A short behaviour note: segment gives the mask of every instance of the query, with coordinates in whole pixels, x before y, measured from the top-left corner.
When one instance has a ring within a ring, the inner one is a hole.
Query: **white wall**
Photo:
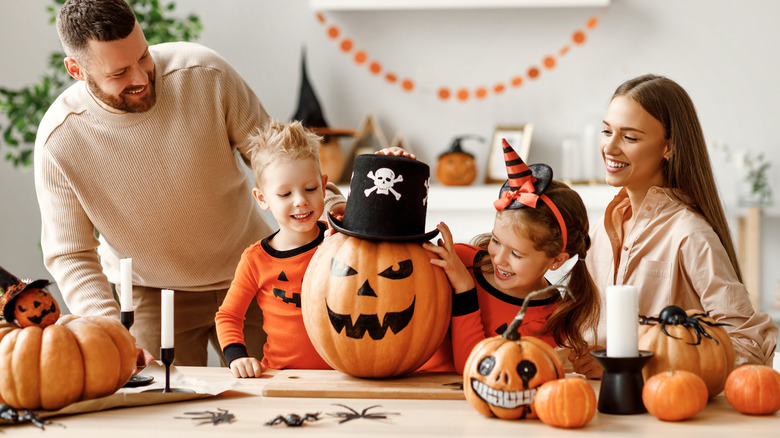
[[[470,133],[491,137],[494,125],[532,122],[535,126],[529,161],[560,166],[561,142],[566,136],[580,135],[587,123],[598,125],[614,88],[628,78],[649,72],[666,75],[684,85],[695,102],[707,137],[733,147],[763,152],[780,167],[780,151],[774,144],[780,87],[778,83],[780,35],[776,25],[780,3],[772,0],[614,0],[606,11],[595,8],[406,11],[326,12],[325,17],[388,69],[415,80],[419,88],[410,94],[355,65],[326,34],[306,0],[181,0],[177,2],[179,12],[199,14],[205,27],[200,42],[217,50],[243,74],[275,118],[288,119],[295,109],[298,89],[300,46],[308,46],[309,73],[331,126],[356,127],[367,112],[374,112],[388,138],[402,133],[422,160],[433,163],[455,135]],[[21,86],[40,73],[49,52],[58,47],[55,29],[48,25],[45,7],[54,3],[48,0],[0,0],[0,85]],[[20,276],[47,277],[37,244],[40,225],[31,172],[15,170],[4,162],[0,164],[0,196],[5,214],[0,215],[0,264]],[[540,63],[543,56],[556,53],[594,13],[600,17],[599,27],[587,33],[587,42],[559,58],[557,67],[499,96],[463,103],[439,100],[434,93],[440,85],[474,87],[499,82]],[[764,304],[773,304],[780,274],[771,268],[777,256],[778,219],[768,219],[765,243],[764,294],[773,294]],[[729,184],[734,166],[716,156],[714,162],[724,199],[733,205],[737,192]],[[471,141],[463,146],[477,154],[480,169],[486,165],[487,147]]]

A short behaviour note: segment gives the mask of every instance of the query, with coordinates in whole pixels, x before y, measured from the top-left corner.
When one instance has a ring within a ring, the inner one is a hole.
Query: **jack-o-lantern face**
[[[556,353],[548,344],[536,338],[526,337],[518,341],[510,341],[499,336],[484,340],[475,346],[464,368],[464,389],[466,397],[475,409],[487,416],[493,416],[506,419],[526,418],[535,417],[533,410],[533,402],[536,388],[547,381],[564,377],[562,365]]]
[[[568,288],[555,285],[528,295],[525,299],[522,309],[501,336],[484,339],[473,348],[464,366],[463,379],[464,394],[467,400],[474,409],[486,416],[507,419],[532,418],[536,417],[533,404],[536,388],[548,381],[564,377],[563,365],[555,350],[544,341],[533,337],[520,337],[519,330],[528,303],[533,296],[543,293],[553,288]]]
[[[30,288],[21,293],[14,301],[14,317],[18,325],[22,327],[36,326],[45,327],[54,323],[59,319],[60,314],[60,310],[56,301],[49,293],[42,289],[34,288]]]
[[[431,254],[418,243],[378,242],[337,234],[326,240],[318,249],[311,261],[304,277],[302,293],[302,307],[304,324],[316,350],[331,366],[348,374],[361,377],[386,377],[404,374],[417,369],[434,353],[446,334],[451,308],[451,288],[442,270],[430,264]],[[425,309],[424,313],[415,310]]]
[[[445,153],[438,159],[436,173],[437,178],[441,184],[453,186],[468,185],[472,183],[476,178],[477,174],[477,170],[473,156],[463,152]]]

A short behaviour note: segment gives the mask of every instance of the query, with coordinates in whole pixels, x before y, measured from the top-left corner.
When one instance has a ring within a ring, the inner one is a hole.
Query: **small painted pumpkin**
[[[451,186],[461,186],[470,184],[477,178],[477,170],[474,155],[463,150],[461,144],[461,140],[472,136],[462,136],[455,139],[449,149],[439,156],[437,162],[436,175],[437,179],[441,184]]]
[[[722,324],[716,322],[700,310],[685,311],[677,306],[668,306],[657,316],[647,317],[641,315],[638,336],[638,346],[640,350],[651,350],[654,354],[642,370],[646,380],[655,374],[669,370],[686,370],[699,375],[706,383],[710,398],[722,392],[728,374],[735,368],[735,354],[732,343],[727,333],[720,327]]]
[[[135,340],[118,320],[102,316],[77,317],[72,315],[65,315],[55,323],[44,328],[36,326],[22,328],[15,324],[7,322],[0,324],[0,378],[0,401],[17,409],[38,410],[56,410],[75,402],[110,395],[123,386],[134,371],[136,360]]]
[[[22,327],[27,327],[34,326],[45,327],[54,323],[60,318],[60,310],[57,302],[52,295],[43,289],[35,288],[29,288],[16,297],[13,304],[14,310],[13,310],[15,321]]]
[[[416,242],[373,241],[338,233],[325,240],[311,260],[303,280],[301,306],[304,325],[313,345],[322,358],[335,369],[356,377],[380,378],[398,376],[414,371],[426,362],[436,351],[446,335],[450,320],[452,302],[451,287],[444,271],[429,262],[435,256]]]
[[[501,336],[492,337],[480,341],[472,350],[464,366],[463,379],[463,386],[466,399],[473,408],[485,416],[506,419],[535,418],[534,403],[534,396],[538,387],[548,381],[564,377],[562,362],[552,347],[540,339],[528,336],[521,338],[519,331],[528,303],[532,297],[561,286],[554,285],[528,295],[525,299],[520,311]]]
[[[537,389],[534,399],[534,410],[539,419],[547,425],[563,428],[577,428],[585,426],[594,417],[597,406],[597,398],[593,388],[583,377],[569,377],[546,382]]]
[[[15,322],[22,327],[35,326],[45,327],[56,322],[60,315],[60,311],[57,301],[44,289],[51,283],[47,280],[43,279],[31,281],[18,278],[0,266],[0,310],[4,319],[10,322]]]
[[[725,396],[730,405],[742,413],[756,415],[770,415],[780,410],[780,373],[769,366],[748,364],[737,368],[729,374],[725,384]]]
[[[687,419],[699,412],[706,406],[708,399],[708,389],[703,379],[694,373],[681,370],[669,370],[657,374],[646,380],[642,392],[642,400],[648,412],[663,421],[678,421]]]

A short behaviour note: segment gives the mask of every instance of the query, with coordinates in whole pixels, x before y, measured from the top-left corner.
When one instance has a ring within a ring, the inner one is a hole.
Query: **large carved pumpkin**
[[[303,280],[302,297],[302,311],[304,324],[314,346],[323,359],[334,368],[352,376],[377,378],[397,376],[416,370],[431,357],[443,340],[449,326],[451,310],[451,288],[444,271],[429,262],[434,254],[425,250],[419,243],[403,242],[371,241],[339,233],[329,238],[320,246],[310,262]]]
[[[710,399],[723,391],[726,379],[735,366],[735,354],[732,343],[727,333],[715,321],[700,310],[684,310],[676,306],[668,306],[658,316],[646,317],[642,316],[639,324],[638,346],[640,350],[647,350],[655,353],[642,370],[645,380],[656,374],[670,370],[681,370],[693,372],[701,377],[706,383]]]
[[[75,402],[110,395],[123,386],[135,369],[136,355],[134,339],[119,321],[112,318],[100,316],[80,317],[67,315],[60,318],[55,324],[44,327],[33,326],[22,328],[15,324],[6,322],[0,324],[0,401],[17,409],[33,409],[56,410]]]
[[[501,336],[491,337],[479,342],[472,350],[464,366],[463,383],[465,397],[472,407],[485,416],[506,419],[535,418],[536,414],[533,406],[536,389],[545,382],[562,378],[564,374],[562,362],[552,347],[540,339],[527,336],[521,338],[519,331],[528,303],[533,296],[543,293],[558,286],[552,286],[543,290],[534,292],[526,297],[519,313]]]

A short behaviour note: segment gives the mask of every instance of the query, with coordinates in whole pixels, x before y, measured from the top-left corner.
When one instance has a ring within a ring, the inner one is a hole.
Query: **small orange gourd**
[[[547,425],[563,428],[577,428],[585,426],[594,417],[597,406],[597,398],[594,390],[585,378],[577,377],[568,377],[560,379],[549,381],[541,385],[536,392],[534,402],[534,410],[539,419]]]
[[[669,370],[683,370],[692,372],[700,376],[707,385],[709,397],[714,397],[722,391],[728,374],[735,368],[735,352],[730,338],[722,326],[700,310],[684,310],[677,306],[668,306],[657,316],[648,317],[642,316],[640,320],[638,339],[639,350],[647,350],[655,353],[642,370],[645,380],[656,374]]]
[[[472,350],[465,364],[463,374],[463,386],[466,399],[473,408],[485,416],[506,419],[535,418],[534,397],[538,387],[548,381],[564,377],[563,365],[555,350],[545,342],[537,338],[527,336],[521,338],[519,331],[529,301],[534,296],[562,286],[555,285],[529,294],[525,299],[520,311],[501,336],[492,337],[480,341]]]
[[[742,413],[756,415],[767,415],[772,414],[780,410],[780,373],[769,366],[748,364],[737,368],[729,374],[725,384],[725,396],[730,405]]]
[[[647,411],[662,421],[680,421],[691,417],[702,410],[708,402],[708,391],[704,380],[696,374],[688,371],[678,370],[669,370],[650,377],[644,384],[642,392],[642,399]]]

